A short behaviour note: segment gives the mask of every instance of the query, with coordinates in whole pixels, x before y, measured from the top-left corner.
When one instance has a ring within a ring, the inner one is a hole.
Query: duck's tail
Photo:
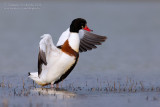
[[[35,81],[38,85],[39,85],[43,86],[48,85],[43,81],[42,80],[39,76],[38,78],[38,72],[31,72],[33,73],[28,72],[28,77]]]

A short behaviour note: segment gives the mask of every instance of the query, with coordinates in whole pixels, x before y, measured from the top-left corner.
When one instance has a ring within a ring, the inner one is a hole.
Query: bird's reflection
[[[64,89],[54,88],[35,88],[31,90],[31,92],[40,94],[45,95],[55,95],[57,97],[62,97],[65,98],[63,97],[67,98],[71,98],[76,96],[76,93],[72,92],[70,92]]]

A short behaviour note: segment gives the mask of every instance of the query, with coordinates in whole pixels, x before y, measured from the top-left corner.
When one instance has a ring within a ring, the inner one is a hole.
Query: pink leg
[[[57,82],[56,87],[57,88],[59,88],[59,84]]]
[[[54,88],[54,84],[52,82],[50,86],[52,88]]]
[[[62,89],[63,80],[61,82],[61,87]]]

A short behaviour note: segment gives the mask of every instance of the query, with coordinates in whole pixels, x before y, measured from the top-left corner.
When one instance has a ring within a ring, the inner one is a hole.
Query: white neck
[[[79,46],[80,42],[79,35],[78,33],[73,33],[71,32],[68,40],[69,42],[69,44],[74,51],[79,52]]]

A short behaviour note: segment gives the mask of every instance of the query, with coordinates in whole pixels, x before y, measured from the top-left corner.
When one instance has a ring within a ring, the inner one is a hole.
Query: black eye
[[[86,25],[83,23],[80,25],[84,27]]]

